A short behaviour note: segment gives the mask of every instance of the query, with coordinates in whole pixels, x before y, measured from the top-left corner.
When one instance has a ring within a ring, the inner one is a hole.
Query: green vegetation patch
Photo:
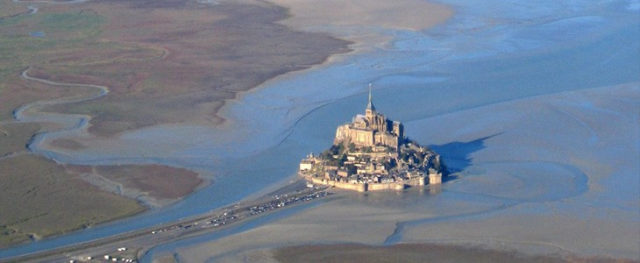
[[[45,237],[63,233],[138,213],[144,210],[143,206],[133,200],[100,190],[76,176],[66,172],[65,168],[51,161],[35,156],[26,155],[0,161],[0,212],[0,247],[4,247],[33,238]]]
[[[74,49],[79,50],[96,41],[96,37],[100,34],[102,25],[106,22],[105,18],[90,10],[76,10],[56,13],[47,13],[41,12],[32,15],[26,14],[0,20],[0,79],[4,79],[6,75],[15,73],[26,66],[42,64],[47,57],[56,56],[57,51]],[[35,37],[30,34],[34,32],[42,32],[43,37]]]
[[[77,37],[83,37],[92,36],[100,32],[100,26],[105,22],[103,17],[92,11],[88,10],[79,10],[81,11],[76,11],[61,13],[53,13],[43,14],[35,26],[42,31],[52,33],[60,33],[71,34]]]

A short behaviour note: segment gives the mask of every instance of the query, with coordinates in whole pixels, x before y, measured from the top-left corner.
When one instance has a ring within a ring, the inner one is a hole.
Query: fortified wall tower
[[[342,143],[346,145],[352,143],[360,147],[386,146],[397,150],[400,145],[404,142],[404,127],[400,122],[388,120],[383,114],[377,112],[372,102],[371,85],[369,83],[369,94],[367,107],[364,115],[359,114],[354,117],[351,123],[339,126],[337,129],[334,141],[334,146]]]

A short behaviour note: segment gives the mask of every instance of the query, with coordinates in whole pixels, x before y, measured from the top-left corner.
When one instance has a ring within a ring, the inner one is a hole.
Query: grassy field
[[[78,177],[66,172],[64,167],[42,158],[28,155],[0,161],[0,211],[4,211],[0,216],[0,247],[6,246],[34,238],[39,238],[67,232],[86,227],[102,222],[135,214],[143,211],[144,207],[133,200],[102,191],[82,180]]]

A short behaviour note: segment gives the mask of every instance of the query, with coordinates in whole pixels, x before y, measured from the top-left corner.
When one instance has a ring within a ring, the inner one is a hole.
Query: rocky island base
[[[319,155],[310,154],[301,161],[298,174],[313,184],[327,185],[342,189],[353,190],[361,192],[387,190],[401,190],[413,186],[422,186],[426,184],[440,184],[446,171],[439,154],[405,137],[403,124],[397,121],[388,120],[383,114],[377,112],[372,100],[370,85],[368,103],[366,108],[365,115],[356,114],[351,123],[339,126],[337,130],[333,145]]]

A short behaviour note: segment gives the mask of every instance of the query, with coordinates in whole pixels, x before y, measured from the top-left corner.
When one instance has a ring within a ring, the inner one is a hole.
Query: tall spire
[[[369,83],[369,92],[368,99],[367,110],[375,111],[375,107],[372,102],[372,85],[373,84]]]

